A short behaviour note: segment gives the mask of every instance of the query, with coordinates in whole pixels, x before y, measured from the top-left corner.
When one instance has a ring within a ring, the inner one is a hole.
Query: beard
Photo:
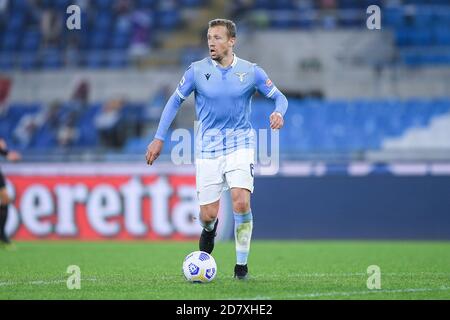
[[[223,58],[224,57],[216,54],[215,56],[211,55],[210,55],[212,60],[217,61],[215,62],[220,62]]]
[[[214,58],[210,53],[210,55],[211,59],[215,61],[220,63],[223,59],[224,57],[228,55],[228,50],[227,50],[222,53],[223,54],[218,54],[216,50]]]

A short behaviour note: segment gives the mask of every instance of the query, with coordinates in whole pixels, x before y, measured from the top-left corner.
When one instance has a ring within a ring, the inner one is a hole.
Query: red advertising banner
[[[98,175],[91,172],[71,174],[65,172],[60,174],[46,170],[36,175],[31,174],[29,166],[22,174],[12,173],[7,174],[8,190],[14,201],[10,207],[6,229],[8,234],[15,240],[56,239],[101,240],[113,239],[122,240],[140,239],[151,240],[183,240],[198,239],[201,229],[198,219],[199,206],[197,201],[195,175],[191,174],[120,174],[111,169],[111,175],[107,170]]]

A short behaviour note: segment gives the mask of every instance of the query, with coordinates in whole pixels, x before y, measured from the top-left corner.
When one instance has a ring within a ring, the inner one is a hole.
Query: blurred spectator
[[[412,26],[414,25],[417,13],[416,6],[412,5],[405,5],[404,8],[404,17],[405,25],[413,27]]]
[[[32,143],[36,133],[45,126],[53,133],[57,132],[59,125],[59,117],[61,109],[61,105],[59,101],[55,101],[45,108],[36,114],[29,114],[22,117],[19,122],[14,131],[13,136],[14,141],[22,147],[29,147]]]
[[[53,8],[49,8],[44,10],[42,14],[41,21],[41,30],[43,37],[43,41],[44,47],[48,47],[57,46],[60,44],[63,25],[63,20],[59,12]]]
[[[249,12],[252,8],[254,4],[253,5],[253,0],[236,0],[228,3],[229,9],[228,7],[228,11],[230,14],[230,18],[233,20],[239,20]]]
[[[0,28],[2,28],[5,23],[5,22],[7,18],[8,4],[9,0],[0,0]]]
[[[81,112],[82,111],[87,108],[89,102],[90,88],[90,84],[88,80],[83,78],[78,81],[71,97],[71,101],[74,105],[74,108]]]
[[[36,120],[36,116],[31,114],[26,115],[22,116],[13,133],[13,139],[16,144],[22,147],[28,147],[31,145],[32,139],[39,126]]]
[[[40,29],[41,27],[41,20],[43,7],[42,2],[42,0],[28,0],[27,8],[28,6],[27,15],[27,22],[28,26],[34,29]]]
[[[321,7],[320,16],[320,20],[322,23],[323,28],[328,29],[334,29],[337,27],[338,21],[338,12],[336,11],[337,5],[336,0],[321,0],[320,3],[320,9]]]
[[[42,124],[43,125],[48,125],[50,129],[55,130],[59,127],[60,122],[60,118],[61,106],[62,108],[61,102],[57,101],[54,101],[49,105],[40,113],[38,115],[38,123]]]
[[[320,3],[320,8],[324,10],[332,10],[336,9],[337,5],[336,0],[321,0]]]
[[[78,139],[80,135],[79,130],[77,126],[80,115],[88,108],[90,88],[89,81],[83,78],[76,81],[75,88],[68,102],[67,107],[59,125],[58,129],[56,133],[56,138],[59,146],[65,147],[73,145]]]
[[[132,1],[130,0],[116,0],[114,4],[114,10],[115,10],[117,14],[127,14],[132,8]]]
[[[140,10],[135,10],[131,16],[131,25],[132,29],[131,42],[129,50],[130,57],[134,63],[141,64],[143,59],[149,54],[150,50],[150,40],[151,24],[152,22],[149,14],[144,11]]]
[[[58,145],[63,147],[72,146],[78,139],[80,135],[79,131],[77,127],[77,115],[71,111],[63,120],[57,132],[57,139]]]
[[[99,133],[100,139],[101,144],[106,147],[119,148],[123,146],[126,139],[126,133],[124,129],[123,131],[121,118],[122,118],[121,112],[125,102],[121,99],[113,99],[104,104],[99,114],[95,117],[94,122],[95,127]]]
[[[163,84],[151,98],[147,104],[144,114],[144,121],[145,131],[152,130],[156,130],[163,110],[166,103],[170,97],[171,93],[171,88],[168,84]]]
[[[0,116],[7,111],[7,102],[9,95],[11,87],[11,80],[8,78],[4,78],[0,77]]]
[[[131,28],[131,20],[130,13],[132,8],[132,4],[130,0],[116,0],[114,6],[114,10],[117,17],[117,31],[125,33],[129,32]]]

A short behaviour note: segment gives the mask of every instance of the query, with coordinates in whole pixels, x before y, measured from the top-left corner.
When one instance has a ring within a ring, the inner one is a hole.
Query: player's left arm
[[[270,127],[273,129],[281,129],[284,124],[284,116],[287,110],[288,106],[288,101],[282,92],[278,90],[276,86],[272,82],[263,69],[256,65],[255,66],[255,85],[258,91],[264,96],[275,101],[275,108],[274,112],[270,116]]]

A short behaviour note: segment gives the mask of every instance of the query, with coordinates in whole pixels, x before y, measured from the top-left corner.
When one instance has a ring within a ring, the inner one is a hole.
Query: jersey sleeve
[[[179,97],[183,100],[186,100],[195,88],[194,74],[194,70],[191,64],[185,72],[177,87],[176,92]]]
[[[262,68],[257,65],[255,65],[255,86],[258,91],[264,96],[268,98],[270,98],[274,95],[277,90],[276,86],[275,86],[266,73]]]
[[[256,65],[255,66],[255,86],[258,91],[267,98],[271,99],[275,101],[275,105],[276,107],[274,111],[281,113],[282,116],[284,116],[287,110],[288,106],[288,102],[286,98],[281,91],[280,92],[270,79],[266,73],[263,69]]]

